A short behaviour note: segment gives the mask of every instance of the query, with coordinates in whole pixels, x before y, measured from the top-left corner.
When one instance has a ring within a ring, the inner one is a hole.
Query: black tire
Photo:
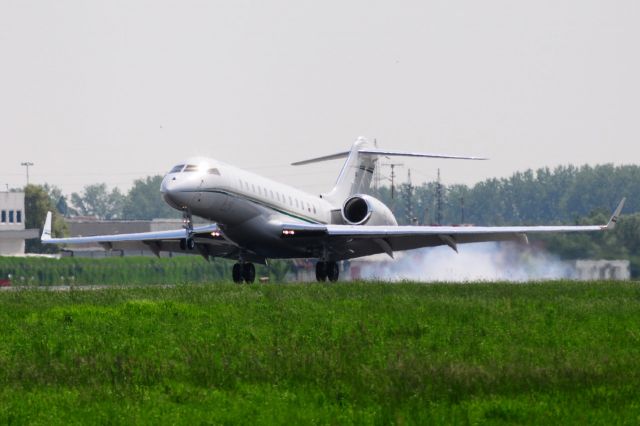
[[[245,282],[249,284],[253,283],[255,280],[255,266],[251,263],[245,263],[243,266],[243,272],[242,274]]]
[[[186,245],[187,247],[186,241],[185,239],[181,239],[179,243],[179,246],[181,250],[186,250]]]
[[[242,283],[243,279],[242,274],[242,265],[239,263],[235,263],[232,270],[232,277],[234,282],[237,283]]]
[[[316,265],[316,278],[318,282],[325,282],[327,278],[327,262],[318,261]]]
[[[196,245],[194,239],[190,238],[186,240],[186,246],[188,250],[194,250]]]
[[[327,276],[330,282],[335,282],[338,280],[339,276],[339,267],[337,262],[327,262]]]

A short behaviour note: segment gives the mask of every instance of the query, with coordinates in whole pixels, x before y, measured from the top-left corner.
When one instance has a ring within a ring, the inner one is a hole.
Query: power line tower
[[[442,200],[443,196],[443,188],[441,184],[440,170],[439,168],[437,172],[436,193],[436,224],[441,226],[442,218],[442,210],[443,204]]]
[[[408,169],[407,185],[406,186],[405,194],[406,220],[408,224],[413,224],[416,220],[413,214],[413,190],[414,188],[412,184],[411,175],[411,169]]]
[[[383,166],[389,166],[391,169],[390,179],[391,181],[391,198],[394,199],[395,187],[395,178],[396,176],[395,171],[395,167],[402,167],[405,165],[401,163],[387,163],[385,164],[380,164]]]

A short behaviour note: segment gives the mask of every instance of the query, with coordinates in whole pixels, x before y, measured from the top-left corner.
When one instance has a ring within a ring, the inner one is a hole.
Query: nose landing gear
[[[191,213],[189,209],[185,207],[183,210],[183,227],[185,230],[188,238],[181,239],[179,245],[181,250],[194,250],[196,246],[194,239],[192,238],[193,232],[193,225]]]
[[[251,263],[241,263],[239,262],[234,264],[232,271],[232,278],[235,283],[240,283],[245,282],[248,284],[255,282],[255,266]]]

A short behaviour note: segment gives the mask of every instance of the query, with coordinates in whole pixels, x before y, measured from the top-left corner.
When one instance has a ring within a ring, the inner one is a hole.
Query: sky
[[[56,1],[0,0],[0,188],[25,185],[25,161],[33,162],[31,182],[57,185],[66,193],[80,191],[85,185],[100,182],[127,190],[135,179],[164,172],[185,158],[204,154],[316,193],[330,189],[341,167],[340,161],[293,168],[291,162],[348,149],[359,135],[374,139],[382,148],[490,157],[490,162],[396,159],[405,166],[397,171],[402,181],[410,167],[414,183],[435,179],[439,167],[444,183],[472,184],[489,177],[503,177],[525,169],[571,164],[637,164],[640,151],[640,3],[636,0],[531,1],[487,0],[483,1],[375,0],[168,1],[164,0]]]

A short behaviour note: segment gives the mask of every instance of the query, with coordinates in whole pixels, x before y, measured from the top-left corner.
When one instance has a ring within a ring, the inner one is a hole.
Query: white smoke
[[[519,282],[564,279],[576,279],[578,275],[574,266],[563,261],[539,248],[511,243],[478,243],[478,244],[459,245],[457,254],[447,246],[421,249],[402,253],[396,260],[373,262],[363,262],[354,266],[360,268],[359,274],[361,279],[392,281],[410,280],[415,281],[465,282],[472,281],[506,281]]]

